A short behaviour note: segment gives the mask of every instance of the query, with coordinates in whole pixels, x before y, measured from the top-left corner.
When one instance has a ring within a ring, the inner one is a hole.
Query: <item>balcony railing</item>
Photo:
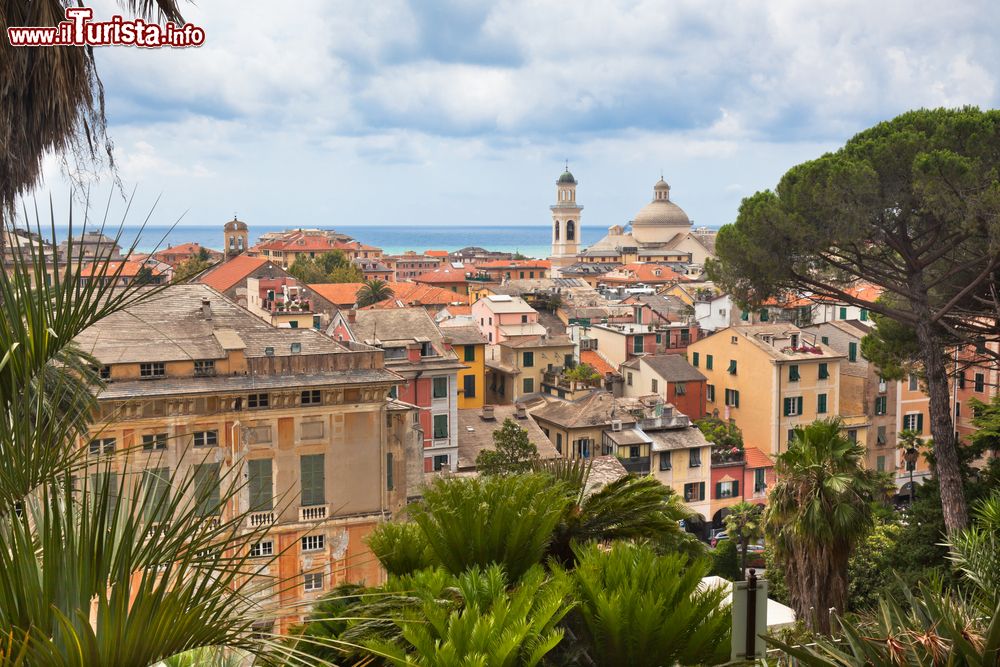
[[[299,508],[299,521],[315,521],[327,519],[327,505],[315,505],[313,506],[304,506]]]
[[[253,512],[248,515],[248,522],[249,526],[254,528],[266,525],[274,524],[275,519],[273,511],[262,511],[260,512]]]

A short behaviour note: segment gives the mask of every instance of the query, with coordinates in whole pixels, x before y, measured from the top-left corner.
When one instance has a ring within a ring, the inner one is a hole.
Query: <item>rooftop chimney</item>
[[[527,418],[526,408],[524,404],[518,403],[515,407],[516,409],[515,413],[515,417],[522,420]]]
[[[486,421],[491,421],[495,420],[494,409],[494,405],[484,405],[482,409],[481,418]]]
[[[356,319],[357,311],[354,307],[348,310],[347,319],[349,324],[353,324],[356,323]]]
[[[201,304],[202,302],[202,310],[203,318],[207,320],[212,320],[212,312],[210,300],[207,298],[203,298]]]

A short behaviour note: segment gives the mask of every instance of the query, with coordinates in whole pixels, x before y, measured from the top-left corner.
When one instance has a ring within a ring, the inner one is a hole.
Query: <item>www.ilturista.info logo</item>
[[[201,46],[205,40],[205,31],[200,27],[187,23],[182,26],[169,22],[162,25],[138,19],[126,19],[118,15],[105,22],[92,22],[92,8],[72,7],[65,10],[66,20],[53,27],[7,27],[9,43],[16,47],[66,46],[105,46],[122,45],[149,48],[171,47],[178,48]]]

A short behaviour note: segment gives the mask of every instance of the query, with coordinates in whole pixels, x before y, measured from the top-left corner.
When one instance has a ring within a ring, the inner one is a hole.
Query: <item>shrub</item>
[[[425,568],[433,564],[433,558],[425,538],[419,527],[415,523],[391,522],[379,525],[369,536],[367,541],[372,551],[388,573],[400,576]]]
[[[711,574],[735,581],[739,578],[739,571],[738,550],[735,541],[731,539],[727,539],[719,542],[712,554]]]

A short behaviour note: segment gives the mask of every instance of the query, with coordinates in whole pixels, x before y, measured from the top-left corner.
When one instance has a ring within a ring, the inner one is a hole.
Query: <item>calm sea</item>
[[[531,257],[544,258],[550,255],[551,229],[547,226],[499,226],[453,227],[347,226],[331,227],[364,243],[382,248],[386,253],[397,254],[409,250],[420,252],[431,249],[452,251],[469,246],[479,246],[493,251],[518,252]],[[144,228],[126,227],[122,232],[120,242],[123,248],[128,248],[138,238],[137,249],[144,252],[186,242],[196,242],[203,246],[222,250],[222,225],[214,226],[177,226],[173,228],[154,226]],[[584,248],[602,238],[607,230],[584,227],[581,240]],[[281,227],[260,227],[250,226],[250,239],[252,244],[264,232],[277,230]],[[58,241],[65,237],[66,228],[57,228]]]

